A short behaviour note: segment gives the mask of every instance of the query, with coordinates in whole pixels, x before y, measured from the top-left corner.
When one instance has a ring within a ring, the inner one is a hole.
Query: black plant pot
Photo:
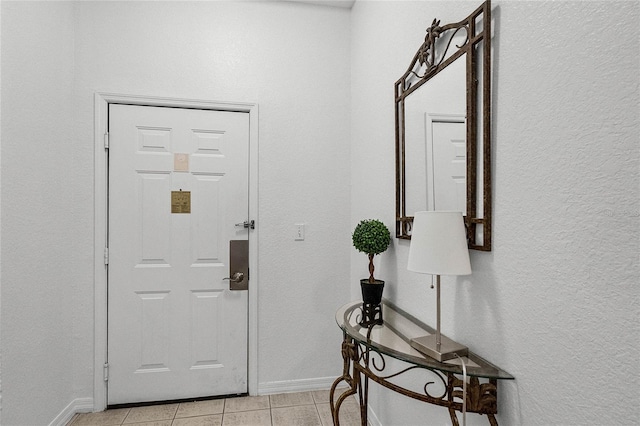
[[[364,303],[380,305],[381,301],[385,282],[380,280],[374,280],[374,283],[370,283],[368,279],[361,279],[360,282],[363,300]]]
[[[384,281],[376,280],[371,284],[368,279],[362,279],[360,282],[363,301],[363,315],[359,324],[364,327],[368,327],[372,325],[382,325],[383,323],[381,303],[384,285]]]

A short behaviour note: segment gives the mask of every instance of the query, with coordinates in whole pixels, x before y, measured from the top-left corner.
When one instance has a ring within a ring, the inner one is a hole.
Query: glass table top
[[[410,346],[410,342],[412,338],[436,333],[435,329],[419,321],[384,299],[382,305],[384,324],[373,326],[369,335],[369,328],[363,327],[358,324],[362,314],[362,302],[350,302],[339,309],[336,314],[336,321],[339,327],[352,338],[364,345],[380,353],[417,365],[432,369],[459,374],[463,374],[461,358],[466,366],[468,376],[473,376],[494,379],[515,379],[512,375],[469,351],[468,356],[443,362],[438,361],[425,355]]]

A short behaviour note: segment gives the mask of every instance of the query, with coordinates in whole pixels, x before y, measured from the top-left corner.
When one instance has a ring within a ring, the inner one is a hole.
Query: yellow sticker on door
[[[171,213],[191,213],[191,195],[190,191],[181,191],[171,191]]]

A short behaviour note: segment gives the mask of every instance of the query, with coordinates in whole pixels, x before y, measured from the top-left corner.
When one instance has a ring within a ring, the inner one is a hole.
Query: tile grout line
[[[270,425],[273,426],[273,412],[271,404],[271,395],[269,395],[269,415]]]

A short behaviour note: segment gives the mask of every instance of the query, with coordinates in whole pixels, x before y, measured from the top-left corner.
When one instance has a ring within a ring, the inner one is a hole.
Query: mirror
[[[464,212],[469,248],[486,251],[491,251],[490,75],[490,35],[490,1],[487,1],[462,21],[441,26],[439,21],[434,19],[423,42],[403,76],[395,83],[396,141],[396,238],[410,239],[414,212],[424,210],[451,210]]]

